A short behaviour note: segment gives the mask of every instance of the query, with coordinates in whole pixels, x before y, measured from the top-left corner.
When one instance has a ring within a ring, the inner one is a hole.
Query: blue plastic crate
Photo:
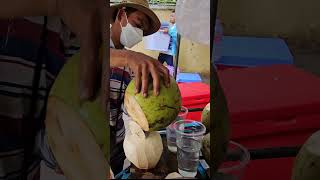
[[[228,66],[251,67],[268,65],[279,64],[293,64],[293,57],[287,45],[284,40],[277,38],[264,38],[246,37],[224,36],[221,43],[221,58],[217,61],[215,61],[215,64]]]
[[[199,74],[197,73],[179,73],[178,75],[177,73],[177,77],[176,81],[179,82],[202,82],[202,80]]]

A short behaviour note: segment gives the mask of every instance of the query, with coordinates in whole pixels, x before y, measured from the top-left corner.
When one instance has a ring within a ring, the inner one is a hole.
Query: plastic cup
[[[176,121],[172,122],[166,129],[167,146],[169,151],[175,153],[177,152],[176,141],[176,134],[175,129],[173,125]],[[186,118],[188,113],[188,109],[182,105],[180,113],[178,115],[177,120],[187,119]]]
[[[178,171],[182,176],[187,177],[195,177],[197,174],[197,168],[199,164],[199,159],[200,151],[202,146],[202,142],[206,129],[204,125],[200,122],[192,120],[180,120],[176,122],[175,121],[174,126],[176,130],[177,157],[178,165]]]
[[[188,108],[187,108],[183,106],[181,106],[181,110],[179,114],[178,113],[178,118],[181,119],[186,119],[188,114]]]
[[[243,175],[247,166],[250,161],[250,154],[246,148],[240,144],[236,143],[237,142],[230,141],[228,147],[227,155],[226,159],[220,166],[218,170],[218,172],[222,173],[229,177],[233,180],[241,180],[243,179]]]

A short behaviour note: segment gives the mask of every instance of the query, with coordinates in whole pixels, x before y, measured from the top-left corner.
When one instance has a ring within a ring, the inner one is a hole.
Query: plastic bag
[[[210,45],[210,0],[177,0],[175,13],[176,11],[176,24],[178,33],[184,38],[188,39],[195,42],[207,45]]]

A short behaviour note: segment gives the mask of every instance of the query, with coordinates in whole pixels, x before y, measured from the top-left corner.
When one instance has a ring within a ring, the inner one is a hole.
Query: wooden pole
[[[176,60],[174,73],[174,77],[176,80],[177,76],[177,71],[179,63],[179,56],[180,48],[181,36],[178,32],[177,37],[177,45]]]

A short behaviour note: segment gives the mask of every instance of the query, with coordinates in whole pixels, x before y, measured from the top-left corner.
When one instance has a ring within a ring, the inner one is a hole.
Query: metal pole
[[[177,76],[177,72],[179,60],[180,45],[181,40],[181,36],[178,32],[177,37],[177,45],[176,60],[174,73],[174,77],[176,81]]]

